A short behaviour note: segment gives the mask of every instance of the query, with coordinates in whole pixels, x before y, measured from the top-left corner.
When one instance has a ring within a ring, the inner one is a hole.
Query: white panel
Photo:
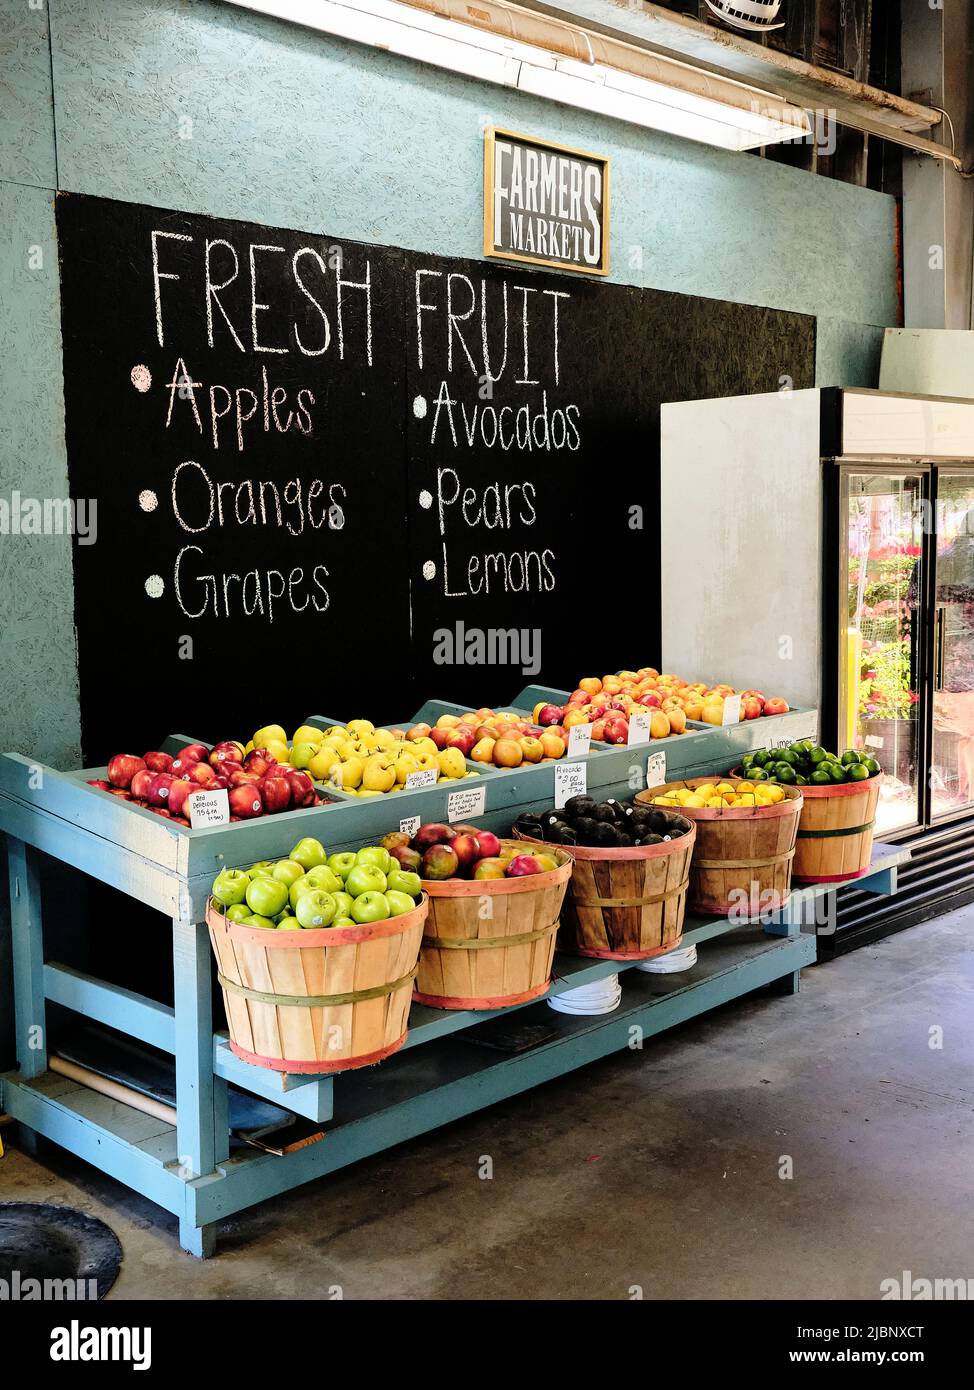
[[[822,489],[819,432],[820,392],[803,391],[663,405],[661,489],[662,537],[662,655],[664,667],[690,680],[721,681],[782,696],[795,705],[820,707]]]
[[[846,391],[843,395],[843,454],[851,455],[902,456],[908,458],[939,458],[974,459],[974,402],[944,400],[931,397],[904,396],[871,392]]]

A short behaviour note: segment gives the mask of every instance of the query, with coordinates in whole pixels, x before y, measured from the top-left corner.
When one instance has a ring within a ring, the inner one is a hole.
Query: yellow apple
[[[275,758],[278,763],[287,764],[289,760],[289,748],[286,742],[274,740],[264,745],[269,753]]]
[[[287,734],[282,726],[272,724],[258,729],[253,736],[253,746],[259,748],[269,748],[270,742],[287,743]]]
[[[292,739],[293,744],[307,742],[320,743],[325,737],[324,733],[321,729],[314,726],[306,725],[302,725],[295,732]]]
[[[360,737],[367,734],[371,735],[375,733],[375,726],[371,721],[363,719],[356,719],[348,722],[346,728],[348,733],[354,736]]]
[[[437,763],[441,774],[448,778],[455,779],[464,777],[466,773],[466,764],[463,753],[457,747],[449,747],[439,752],[437,756]]]
[[[396,783],[396,772],[385,754],[377,753],[367,758],[364,764],[362,779],[362,788],[367,791],[376,792],[388,792]]]
[[[419,758],[410,752],[399,754],[395,762],[395,779],[398,784],[404,785],[409,775],[419,770]]]

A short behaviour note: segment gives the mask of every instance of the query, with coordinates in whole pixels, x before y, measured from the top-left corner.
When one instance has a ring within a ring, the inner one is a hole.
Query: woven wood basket
[[[424,885],[429,895],[429,917],[421,951],[414,999],[435,1008],[480,1010],[502,1008],[542,996],[549,988],[559,915],[574,862],[569,855],[551,848],[559,867],[544,873],[510,879],[425,881]],[[521,847],[520,840],[503,840],[502,847]]]
[[[803,804],[800,788],[783,787],[784,801],[764,807],[680,808],[679,813],[694,822],[697,832],[690,873],[688,908],[702,913],[751,920],[781,909],[789,899],[798,823]],[[701,786],[723,780],[737,787],[742,779],[710,776],[668,783],[637,794],[635,802],[646,805],[667,791]]]
[[[406,1040],[408,1013],[428,903],[426,896],[412,912],[373,924],[344,928],[292,931],[274,931],[230,921],[209,901],[206,916],[224,998],[232,1052],[250,1063],[284,1072],[326,1074],[374,1064],[398,1050]]]
[[[830,786],[809,786],[802,788],[804,804],[798,830],[797,846],[793,869],[795,878],[809,882],[833,882],[863,876],[869,869],[873,847],[874,827],[882,774],[878,774],[865,782],[841,783]]]
[[[562,911],[562,925],[557,939],[558,949],[574,955],[617,960],[642,960],[665,953],[680,945],[687,899],[692,851],[696,837],[695,825],[686,817],[673,815],[686,833],[668,843],[630,848],[565,847],[576,863]]]
[[[804,882],[836,882],[861,877],[867,873],[871,861],[876,813],[883,773],[862,782],[842,783],[821,786],[812,784],[801,788],[804,803],[799,823],[792,877]]]

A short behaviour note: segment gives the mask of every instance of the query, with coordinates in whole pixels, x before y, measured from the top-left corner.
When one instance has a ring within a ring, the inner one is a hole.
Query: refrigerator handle
[[[935,650],[934,689],[940,691],[943,687],[945,668],[946,646],[946,607],[936,607],[935,614]]]

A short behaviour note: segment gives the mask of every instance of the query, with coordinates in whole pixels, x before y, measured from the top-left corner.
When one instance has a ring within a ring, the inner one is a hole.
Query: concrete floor
[[[111,1298],[328,1298],[336,1285],[349,1299],[629,1298],[637,1285],[645,1298],[877,1298],[881,1280],[909,1269],[918,1277],[974,1277],[970,1196],[974,1129],[974,908],[968,908],[806,972],[798,998],[757,994],[652,1041],[645,1052],[627,1052],[265,1204],[222,1226],[217,1259],[200,1263],[178,1250],[174,1219],[86,1165],[49,1146],[39,1163],[10,1148],[0,1164],[0,1193],[4,1198],[69,1203],[103,1218],[121,1237],[126,1259]],[[483,1154],[493,1157],[493,1179],[477,1176]],[[785,1155],[793,1159],[793,1178],[778,1176]],[[931,1029],[943,1029],[943,1049],[931,1048]]]

